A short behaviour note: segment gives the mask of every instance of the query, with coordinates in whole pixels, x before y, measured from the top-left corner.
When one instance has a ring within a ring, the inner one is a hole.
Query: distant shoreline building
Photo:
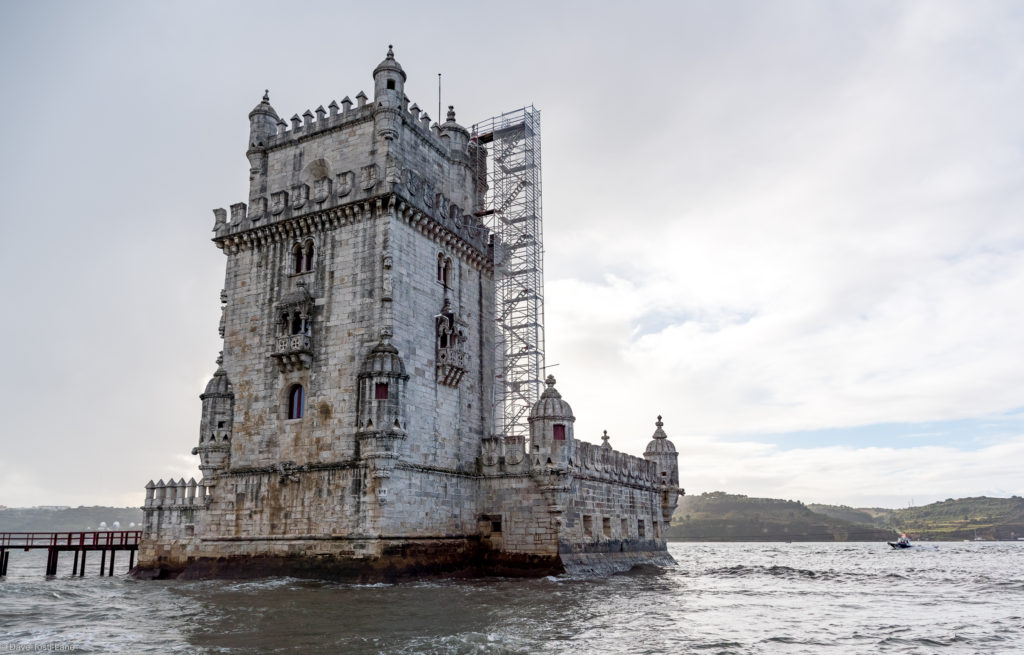
[[[374,71],[373,99],[363,93],[283,122],[265,96],[249,115],[249,201],[215,211],[214,242],[226,256],[225,286],[221,293],[223,353],[203,395],[198,456],[202,479],[146,484],[144,532],[136,574],[145,577],[245,577],[274,574],[370,580],[447,573],[540,575],[565,571],[604,574],[645,563],[671,563],[663,536],[680,494],[676,451],[663,430],[660,415],[643,459],[612,450],[606,433],[600,446],[575,439],[573,409],[560,397],[552,376],[527,415],[528,434],[496,434],[501,363],[496,363],[496,285],[509,281],[503,262],[516,244],[501,243],[482,221],[487,185],[480,167],[499,156],[457,122],[450,107],[445,123],[436,124],[403,94],[406,75],[390,51]]]

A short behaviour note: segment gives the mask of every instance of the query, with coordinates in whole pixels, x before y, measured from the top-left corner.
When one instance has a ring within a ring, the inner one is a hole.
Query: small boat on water
[[[895,549],[904,549],[914,547],[908,542],[902,542],[896,541],[898,542],[887,542],[889,546]]]

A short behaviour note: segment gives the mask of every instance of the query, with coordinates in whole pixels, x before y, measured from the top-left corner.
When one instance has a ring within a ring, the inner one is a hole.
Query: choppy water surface
[[[99,578],[92,560],[86,578],[70,577],[70,561],[62,561],[60,575],[44,579],[44,552],[12,552],[8,578],[0,581],[0,652],[26,649],[81,653],[589,653],[1024,653],[1024,543],[941,543],[930,549],[893,552],[884,543],[824,544],[670,544],[679,565],[671,569],[636,571],[606,579],[456,580],[388,585],[351,585],[280,578],[251,582],[199,581],[135,581],[123,575]]]

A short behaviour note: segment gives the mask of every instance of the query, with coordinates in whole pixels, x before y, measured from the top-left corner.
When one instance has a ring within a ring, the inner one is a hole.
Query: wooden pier
[[[116,551],[129,551],[129,571],[134,565],[135,554],[141,539],[141,531],[91,531],[89,532],[0,532],[0,576],[6,576],[11,550],[20,549],[27,551],[33,549],[47,549],[48,553],[46,564],[45,575],[56,575],[60,552],[74,552],[72,575],[84,576],[87,552],[100,551],[101,555],[99,571],[100,576],[113,576]],[[106,560],[109,551],[109,567]]]

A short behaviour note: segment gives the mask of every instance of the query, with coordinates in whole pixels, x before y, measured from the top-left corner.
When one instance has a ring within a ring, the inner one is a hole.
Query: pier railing
[[[138,546],[141,539],[141,531],[94,531],[90,532],[10,532],[0,533],[0,548],[21,548],[25,549],[59,547],[63,549],[85,548],[96,549],[123,546]]]
[[[141,541],[142,531],[136,530],[124,531],[46,532],[0,532],[0,577],[6,576],[11,550],[47,549],[48,553],[45,571],[46,575],[56,575],[60,552],[74,552],[72,575],[84,576],[86,555],[90,551],[101,551],[100,575],[113,575],[116,551],[129,551],[129,570],[133,567],[135,554]],[[109,569],[106,563],[108,550],[110,554]]]

